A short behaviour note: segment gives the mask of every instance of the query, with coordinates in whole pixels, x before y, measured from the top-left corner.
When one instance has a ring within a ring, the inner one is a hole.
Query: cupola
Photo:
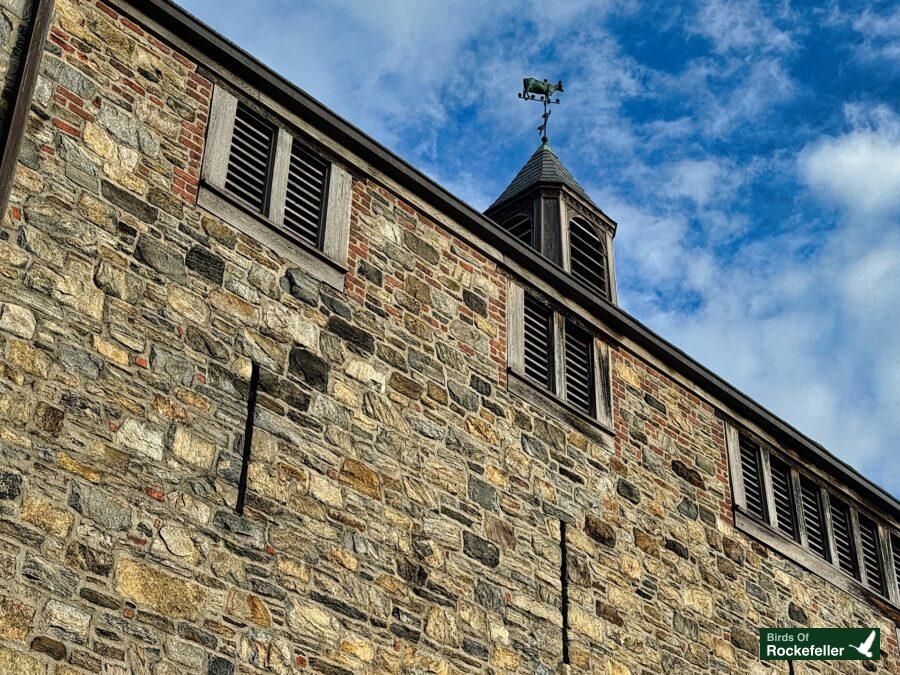
[[[589,289],[611,302],[616,303],[615,279],[612,246],[617,225],[593,201],[562,163],[547,141],[543,141],[538,148],[495,202],[484,213],[519,240],[562,268]]]

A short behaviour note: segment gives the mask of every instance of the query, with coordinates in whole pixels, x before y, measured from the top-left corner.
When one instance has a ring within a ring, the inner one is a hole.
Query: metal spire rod
[[[523,91],[518,94],[518,97],[524,100],[539,101],[543,104],[542,124],[538,128],[542,143],[546,144],[548,140],[547,128],[550,115],[552,111],[550,105],[561,103],[558,97],[555,99],[551,98],[555,92],[564,92],[563,82],[561,80],[554,84],[545,79],[540,81],[536,78],[523,78]]]

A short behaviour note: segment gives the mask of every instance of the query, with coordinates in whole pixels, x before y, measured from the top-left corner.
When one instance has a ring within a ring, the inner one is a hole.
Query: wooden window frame
[[[213,91],[202,166],[198,205],[231,224],[242,232],[269,247],[316,278],[339,290],[343,289],[348,257],[352,185],[352,175],[339,164],[328,160],[328,176],[323,202],[324,215],[319,238],[320,246],[315,247],[290,232],[284,225],[284,211],[292,144],[303,140],[286,129],[285,125],[275,122],[276,138],[269,183],[269,195],[265,212],[259,212],[228,190],[225,185],[238,101],[238,97],[220,85],[215,85]]]
[[[892,535],[900,538],[900,534],[885,524],[883,520],[864,508],[848,495],[825,483],[809,471],[802,471],[803,478],[818,487],[822,513],[825,539],[829,560],[822,559],[808,547],[808,536],[802,507],[799,500],[801,473],[794,462],[783,453],[778,452],[752,434],[746,434],[761,447],[761,463],[763,467],[763,479],[769,522],[764,522],[752,515],[747,509],[740,455],[740,434],[744,432],[735,423],[725,420],[726,447],[736,528],[764,543],[803,567],[853,595],[866,600],[874,595],[900,609],[899,570],[895,569],[890,548]],[[865,567],[861,560],[857,560],[858,578],[846,572],[839,566],[834,536],[831,503],[832,498],[837,498],[848,506],[850,516],[851,534],[858,559],[861,551],[859,513],[875,523],[886,593],[879,593],[867,584]],[[798,540],[793,539],[777,528],[777,515],[774,511],[771,477],[771,453],[790,469],[795,525],[798,530]]]
[[[507,295],[507,364],[509,388],[512,392],[532,402],[539,401],[539,405],[549,403],[551,409],[570,422],[577,420],[585,421],[609,434],[614,434],[611,393],[610,353],[609,345],[598,336],[596,331],[582,322],[578,322],[593,338],[591,357],[593,364],[593,415],[589,414],[569,403],[566,398],[565,355],[565,324],[567,317],[570,321],[578,319],[549,303],[553,316],[551,333],[555,388],[551,390],[540,386],[525,374],[524,363],[524,300],[526,292],[543,300],[542,295],[511,280]]]

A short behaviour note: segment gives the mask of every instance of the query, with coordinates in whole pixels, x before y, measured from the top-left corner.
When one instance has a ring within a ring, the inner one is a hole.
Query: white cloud
[[[715,50],[721,53],[756,51],[760,50],[782,52],[794,49],[796,45],[789,32],[778,28],[772,16],[764,12],[756,0],[706,0],[700,3],[693,22],[688,29],[707,38],[713,43]]]
[[[822,138],[808,145],[800,155],[799,168],[807,183],[825,197],[857,215],[872,215],[887,214],[900,208],[900,119],[884,107],[877,107],[867,113],[858,106],[849,106],[845,112],[853,129],[850,133],[837,137]]]

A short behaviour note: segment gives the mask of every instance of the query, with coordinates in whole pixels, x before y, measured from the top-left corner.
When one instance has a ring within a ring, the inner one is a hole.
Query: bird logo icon
[[[870,659],[872,656],[871,648],[876,636],[876,631],[872,630],[866,639],[859,646],[850,644],[850,647],[856,650],[863,656]]]

